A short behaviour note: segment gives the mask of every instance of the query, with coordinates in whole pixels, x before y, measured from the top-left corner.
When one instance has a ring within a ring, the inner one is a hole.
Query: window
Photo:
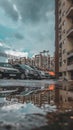
[[[62,43],[58,46],[61,48],[62,48]]]
[[[62,62],[60,62],[59,64],[60,68],[62,66]]]
[[[63,76],[66,76],[66,72],[62,73],[65,75]]]
[[[66,60],[63,60],[63,64],[67,63],[66,62]]]
[[[64,28],[63,33],[65,33],[65,29]]]
[[[62,16],[65,16],[65,11],[63,11]]]
[[[65,19],[62,24],[63,25],[65,25],[66,21],[65,23]]]
[[[66,53],[66,49],[64,49],[63,52],[63,54]]]

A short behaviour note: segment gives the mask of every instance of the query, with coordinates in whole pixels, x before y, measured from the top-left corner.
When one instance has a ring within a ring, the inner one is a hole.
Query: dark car
[[[0,77],[1,79],[6,77],[7,78],[19,78],[20,74],[19,70],[18,70],[14,68],[13,67],[11,64],[7,63],[0,63]]]
[[[37,75],[37,74],[34,70],[34,69],[29,66],[25,64],[16,64],[12,66],[17,69],[21,72],[21,77],[20,75],[21,79],[26,79],[24,78],[29,79],[33,79],[38,76]]]
[[[50,79],[50,77],[49,73],[45,72],[45,77],[46,79]]]
[[[42,71],[35,66],[31,66],[31,68],[35,69],[34,70],[37,74],[36,80],[37,79],[45,79],[45,75],[44,71]]]

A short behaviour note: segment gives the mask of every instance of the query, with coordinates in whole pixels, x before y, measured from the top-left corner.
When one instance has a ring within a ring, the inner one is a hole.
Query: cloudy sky
[[[35,54],[37,54],[41,51],[45,50],[49,50],[49,52],[52,56],[54,52],[55,34],[55,18],[54,14],[55,10],[54,4],[55,6],[55,0],[0,0],[0,51],[4,51],[6,53],[13,53],[13,51],[15,51],[19,53],[20,56],[20,54],[19,52],[25,53],[25,55],[32,56]]]

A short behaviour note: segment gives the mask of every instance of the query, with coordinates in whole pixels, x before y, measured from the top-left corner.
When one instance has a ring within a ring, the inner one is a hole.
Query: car
[[[45,79],[45,75],[44,71],[43,71],[39,69],[35,66],[31,66],[31,68],[33,68],[37,74],[36,80],[37,79]]]
[[[25,72],[25,68],[24,70],[20,64],[13,64],[15,65],[11,65],[16,69],[18,69],[21,74],[20,75],[20,79],[26,79],[26,73],[28,72]]]
[[[50,79],[50,77],[49,73],[45,72],[45,77],[46,79]]]
[[[37,71],[36,73],[33,68],[32,69],[29,65],[23,64],[16,64],[12,66],[17,69],[21,72],[21,77],[20,75],[21,79],[35,79],[33,78],[37,77],[38,73],[37,75]]]
[[[40,70],[38,70],[39,75],[39,79],[45,79],[45,75],[44,71]]]
[[[20,74],[19,70],[14,68],[13,67],[12,65],[8,63],[0,62],[0,79],[2,79],[6,77],[7,78],[19,78]]]

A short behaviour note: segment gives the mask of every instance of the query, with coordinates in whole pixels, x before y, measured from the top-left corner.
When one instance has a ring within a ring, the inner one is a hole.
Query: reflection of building
[[[65,109],[63,110],[68,109],[70,108],[73,109],[73,83],[71,82],[72,83],[65,81],[63,82],[61,87],[59,86],[55,88],[55,101],[60,109]],[[59,87],[60,87],[60,88],[59,89]]]
[[[24,90],[26,89],[24,87],[16,86],[0,86],[0,96],[2,96],[13,95],[14,93],[14,95],[19,93],[23,91]]]
[[[52,84],[48,86],[47,84],[43,90],[37,89],[36,90],[31,88],[29,92],[29,88],[27,92],[25,91],[20,94],[16,94],[8,96],[7,95],[7,100],[11,100],[13,98],[17,99],[18,102],[24,103],[24,102],[28,103],[30,102],[39,107],[45,107],[46,103],[48,105],[57,105],[58,109],[61,110],[66,110],[71,109],[72,111],[73,107],[73,90],[72,86],[71,89],[69,86],[65,86],[68,84],[63,84],[66,85],[62,87],[64,88],[61,87],[60,89],[60,87],[53,84]]]
[[[56,62],[55,60],[56,64],[56,68],[55,66],[56,72],[58,72],[58,65],[59,67],[59,75],[62,77],[67,77],[69,79],[73,79],[73,0],[55,0],[56,6],[56,12],[55,10],[56,16],[56,42],[55,40],[56,44],[55,43],[56,47]]]
[[[63,90],[59,90],[59,104],[60,108],[65,109],[73,109],[73,92],[71,91]]]
[[[41,107],[45,105],[46,104],[53,104],[54,103],[55,95],[55,90],[54,92],[55,86],[53,85],[54,84],[50,85],[46,88],[43,90],[39,90],[39,89],[36,91],[31,92],[33,93],[20,95],[14,96],[16,95],[13,96],[12,94],[12,99],[14,97],[18,99],[18,102],[23,102],[21,103],[28,102],[26,103],[31,102],[35,105],[39,107]],[[11,96],[10,96],[8,97],[7,98],[7,99],[11,99]],[[25,93],[25,92],[24,91],[24,93]]]

